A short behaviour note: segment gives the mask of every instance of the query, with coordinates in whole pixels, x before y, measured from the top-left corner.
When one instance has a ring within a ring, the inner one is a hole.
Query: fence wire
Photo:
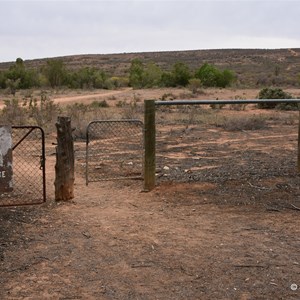
[[[143,165],[143,123],[138,120],[108,120],[106,121],[94,121],[89,124],[87,128],[86,161],[86,183],[90,182],[121,179],[140,178],[142,177]]]
[[[224,106],[198,106],[194,105],[170,106],[156,106],[156,181],[197,182],[206,182],[222,184],[231,180],[242,180],[246,182],[256,182],[258,186],[261,179],[290,176],[296,179],[297,165],[297,137],[298,111],[277,111],[273,113],[269,111],[257,111],[254,106],[247,108],[243,105],[235,104]]]
[[[13,174],[13,191],[11,192],[0,194],[0,206],[6,206],[29,205],[43,203],[46,199],[45,174],[45,162],[44,139],[44,133],[41,127],[32,126],[12,126],[12,134],[13,150],[12,154]]]

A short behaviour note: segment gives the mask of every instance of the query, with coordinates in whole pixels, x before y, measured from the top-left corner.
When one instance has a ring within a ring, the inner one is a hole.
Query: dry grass
[[[265,129],[267,126],[266,117],[262,115],[255,115],[253,116],[246,116],[248,117],[242,116],[233,116],[229,118],[225,118],[223,124],[219,125],[224,129],[230,131],[235,131],[254,130]]]

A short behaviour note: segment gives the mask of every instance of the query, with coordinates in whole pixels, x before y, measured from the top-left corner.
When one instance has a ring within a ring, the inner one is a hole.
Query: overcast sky
[[[17,58],[29,59],[51,57],[78,54],[96,54],[134,52],[181,50],[232,48],[300,48],[300,1],[278,0],[269,1],[259,0],[213,1],[190,0],[173,1],[169,0],[161,1],[156,0],[148,1],[143,0],[129,1],[121,0],[99,1],[62,1],[54,0],[16,1],[12,0],[8,1],[0,0],[0,62],[13,61]]]

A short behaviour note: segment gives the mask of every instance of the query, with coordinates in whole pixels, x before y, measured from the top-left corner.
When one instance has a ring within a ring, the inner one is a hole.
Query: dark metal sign
[[[0,126],[0,192],[12,192],[13,190],[13,178],[12,157],[12,143],[11,126]]]

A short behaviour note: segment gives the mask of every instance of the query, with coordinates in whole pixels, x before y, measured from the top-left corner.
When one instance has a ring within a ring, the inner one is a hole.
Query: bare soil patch
[[[255,131],[230,132],[218,127],[200,125],[182,126],[164,125],[160,130],[158,138],[158,185],[151,193],[142,193],[142,181],[136,180],[114,181],[93,183],[87,187],[79,167],[76,179],[75,200],[65,203],[54,203],[53,198],[54,162],[54,137],[48,137],[47,158],[48,204],[34,207],[0,208],[0,265],[1,299],[300,299],[300,289],[292,291],[291,284],[300,285],[300,218],[300,201],[299,176],[296,169],[297,125],[280,123],[270,122],[268,128]],[[76,150],[84,147],[84,142],[76,142]]]

